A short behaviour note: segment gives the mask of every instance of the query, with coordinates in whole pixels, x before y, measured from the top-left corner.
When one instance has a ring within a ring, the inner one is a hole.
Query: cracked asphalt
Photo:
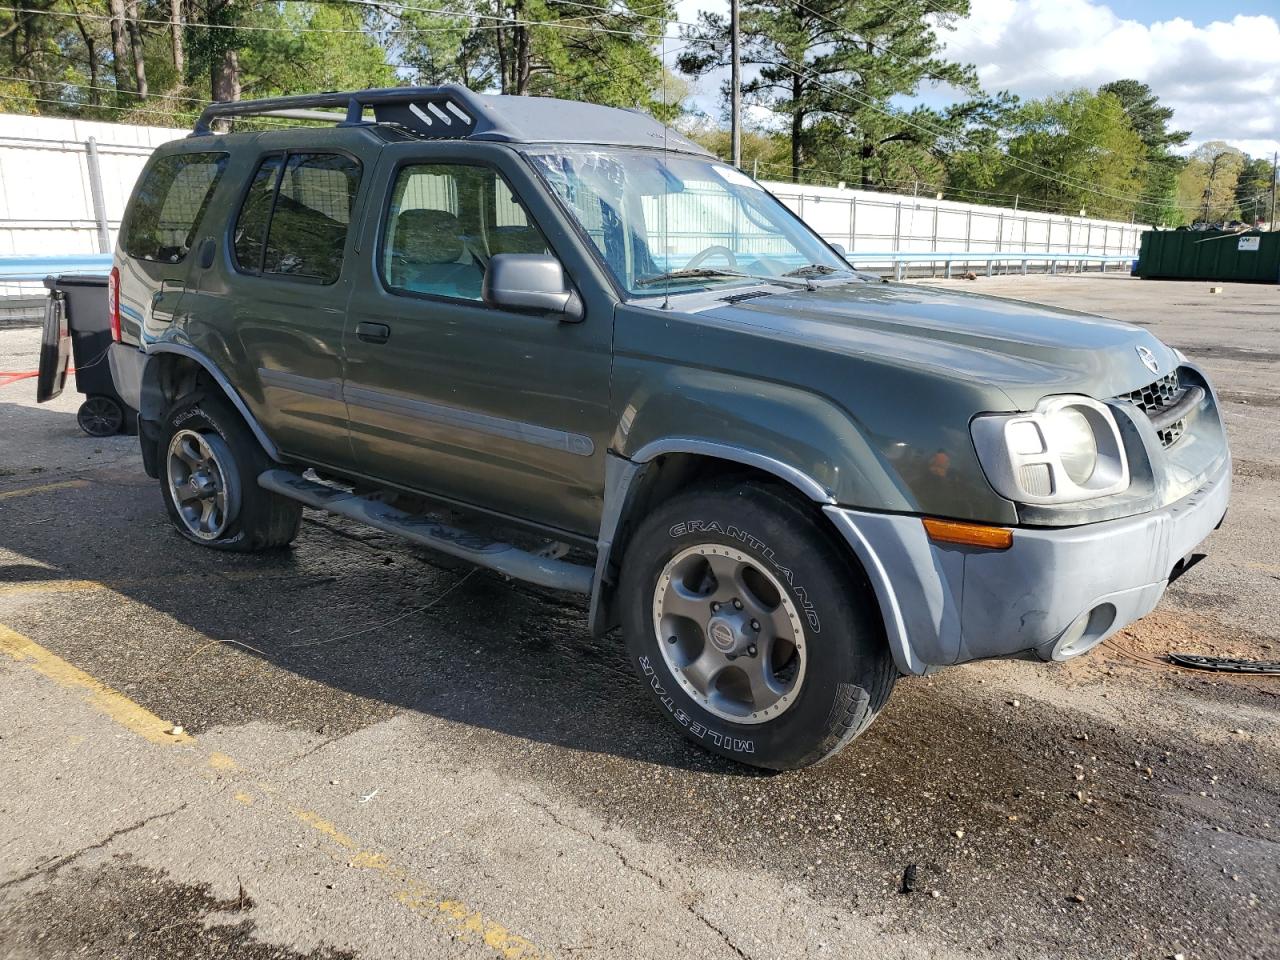
[[[1231,512],[1200,563],[1177,582],[1153,614],[1085,658],[1065,665],[989,661],[902,682],[876,725],[831,763],[797,773],[770,776],[703,755],[671,731],[631,674],[617,638],[591,639],[582,602],[476,571],[346,521],[309,511],[297,544],[284,554],[246,558],[201,551],[169,529],[157,484],[144,476],[133,438],[89,439],[76,428],[76,393],[37,407],[30,379],[0,387],[0,958],[122,957],[153,958],[788,958],[1270,958],[1280,957],[1280,678],[1220,676],[1176,669],[1163,658],[1172,650],[1280,659],[1280,291],[1275,286],[1168,283],[1089,275],[951,281],[954,286],[1083,309],[1143,324],[1208,368],[1223,398],[1237,467]],[[0,374],[34,369],[39,331],[0,325]],[[904,870],[915,865],[915,892],[902,893]]]

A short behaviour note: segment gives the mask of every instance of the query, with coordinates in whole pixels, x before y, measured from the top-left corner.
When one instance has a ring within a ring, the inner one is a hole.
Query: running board
[[[513,578],[550,588],[590,595],[594,572],[592,567],[563,561],[552,556],[534,553],[442,524],[433,519],[399,510],[385,503],[311,480],[285,469],[270,469],[259,475],[258,484],[263,488],[315,508],[350,518],[421,545],[493,570]]]

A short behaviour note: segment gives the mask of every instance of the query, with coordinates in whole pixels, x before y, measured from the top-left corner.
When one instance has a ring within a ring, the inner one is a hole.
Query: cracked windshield
[[[710,160],[634,149],[562,149],[530,153],[530,159],[588,236],[619,285],[631,295],[640,297],[766,282],[803,288],[810,279],[839,275],[856,276],[850,267],[786,208],[752,179],[731,167]]]

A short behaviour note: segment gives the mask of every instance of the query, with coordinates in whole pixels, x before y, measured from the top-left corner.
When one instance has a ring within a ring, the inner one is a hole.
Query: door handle
[[[391,333],[388,325],[374,322],[359,322],[356,328],[356,332],[358,339],[364,342],[379,344],[387,342]]]

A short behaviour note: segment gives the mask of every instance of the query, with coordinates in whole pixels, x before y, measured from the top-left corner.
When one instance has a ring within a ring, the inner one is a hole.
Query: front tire
[[[751,765],[777,770],[800,768],[829,758],[869,726],[889,697],[897,675],[886,641],[878,606],[863,570],[836,540],[813,509],[784,490],[744,481],[727,486],[696,488],[662,505],[640,525],[625,552],[621,579],[622,621],[630,659],[662,710],[685,736],[711,751]]]
[[[257,477],[270,466],[269,459],[239,413],[220,397],[200,392],[177,400],[165,416],[157,445],[160,486],[171,523],[185,538],[206,547],[237,552],[256,552],[288,545],[298,534],[302,512],[301,504],[258,487]]]

